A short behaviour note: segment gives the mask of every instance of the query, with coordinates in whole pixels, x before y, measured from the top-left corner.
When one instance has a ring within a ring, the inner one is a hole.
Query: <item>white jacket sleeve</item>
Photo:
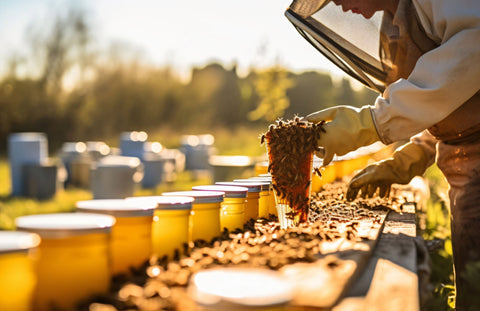
[[[480,88],[480,0],[413,0],[421,22],[429,37],[439,44],[438,47],[426,53],[420,57],[408,79],[401,79],[387,87],[382,96],[378,97],[372,110],[376,127],[382,142],[387,144],[408,138],[432,126],[446,117],[476,93]]]

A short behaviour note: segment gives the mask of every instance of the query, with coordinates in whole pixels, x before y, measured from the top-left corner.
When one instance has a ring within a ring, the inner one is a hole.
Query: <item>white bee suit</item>
[[[461,276],[470,262],[480,261],[480,14],[480,0],[399,0],[397,9],[394,15],[387,12],[378,12],[369,20],[350,12],[344,12],[332,2],[324,1],[295,0],[285,14],[296,28],[312,45],[344,71],[380,94],[371,110],[376,129],[380,140],[386,144],[404,140],[418,134],[411,142],[422,146],[429,159],[435,159],[450,185],[450,202],[456,289],[457,290],[456,305],[457,311],[476,307],[480,310],[480,293]],[[351,17],[370,26],[362,27],[348,21]]]
[[[442,140],[451,140],[480,130],[480,101],[478,92],[480,88],[480,2],[476,0],[416,0],[412,1],[426,35],[435,42],[438,46],[419,57],[411,73],[406,79],[402,78],[394,82],[388,86],[382,96],[377,98],[373,112],[378,133],[384,144],[408,138],[424,130],[432,127],[449,116],[453,113],[460,115],[461,124],[448,124],[448,129],[441,129],[437,126],[431,131],[433,135]],[[468,105],[468,113],[456,111],[464,104]]]

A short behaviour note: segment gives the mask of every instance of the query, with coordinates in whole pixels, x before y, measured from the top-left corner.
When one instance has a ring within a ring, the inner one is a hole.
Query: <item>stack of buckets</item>
[[[121,199],[95,199],[76,202],[76,212],[21,216],[16,219],[16,231],[0,233],[0,310],[73,310],[89,298],[109,291],[112,276],[123,274],[127,276],[137,269],[144,267],[152,256],[159,258],[178,259],[184,251],[190,247],[194,241],[203,240],[209,242],[220,235],[225,228],[231,231],[242,229],[248,221],[276,213],[270,177],[265,174],[251,178],[196,186],[189,191],[166,192],[159,196],[140,196]],[[207,290],[201,286],[201,279],[210,276],[200,275],[194,285],[195,290],[191,298],[201,302]],[[272,274],[246,269],[242,274],[271,278]],[[225,302],[223,296],[221,305],[212,306],[215,310]],[[227,303],[242,304],[248,300]],[[236,275],[237,271],[227,271]]]

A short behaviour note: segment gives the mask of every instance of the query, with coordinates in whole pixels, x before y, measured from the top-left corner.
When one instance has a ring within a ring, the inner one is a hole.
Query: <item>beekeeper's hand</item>
[[[426,153],[420,145],[409,142],[395,151],[392,158],[369,165],[352,178],[349,184],[346,197],[350,201],[355,199],[360,190],[362,197],[372,197],[378,188],[380,197],[388,197],[391,185],[395,183],[400,184],[408,184],[415,176],[422,175],[428,167],[428,158]]]
[[[380,139],[376,130],[372,116],[371,110],[369,106],[365,106],[361,108],[357,108],[350,106],[335,106],[337,107],[328,108],[311,114],[305,117],[306,120],[316,123],[323,121],[328,121],[324,126],[326,132],[321,134],[317,144],[325,149],[323,153],[317,153],[317,155],[323,158],[323,166],[329,165],[335,154],[341,156],[360,147],[372,144]]]

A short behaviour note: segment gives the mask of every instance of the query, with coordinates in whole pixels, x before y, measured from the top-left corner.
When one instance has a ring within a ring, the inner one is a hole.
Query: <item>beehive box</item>
[[[295,228],[280,229],[275,216],[248,221],[243,230],[231,232],[224,230],[220,236],[208,241],[198,240],[176,253],[175,260],[169,261],[165,258],[153,258],[140,269],[133,271],[133,276],[117,275],[114,279],[114,285],[110,292],[100,297],[93,297],[80,305],[79,310],[91,310],[92,306],[109,310],[195,310],[195,304],[187,294],[187,290],[191,277],[195,272],[216,267],[251,267],[272,270],[293,284],[293,298],[290,305],[294,310],[330,310],[343,305],[345,296],[365,269],[369,267],[375,246],[384,227],[385,219],[390,211],[400,211],[406,193],[397,192],[398,196],[388,200],[378,198],[368,199],[358,199],[352,203],[343,200],[345,183],[334,183],[326,186],[324,190],[312,195],[310,208],[309,223],[303,224]],[[337,310],[363,310],[347,308]]]

